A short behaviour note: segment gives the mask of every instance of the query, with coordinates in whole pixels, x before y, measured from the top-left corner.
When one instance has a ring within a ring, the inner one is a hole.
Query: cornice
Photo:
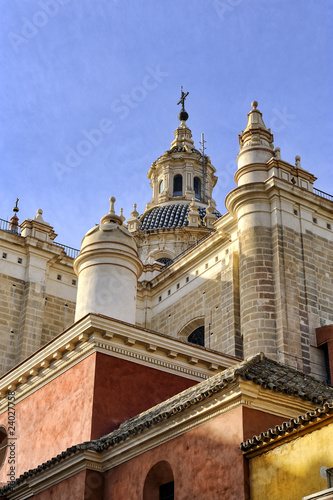
[[[186,343],[171,337],[137,327],[105,316],[89,314],[76,323],[23,362],[6,374],[0,380],[0,413],[4,412],[7,408],[6,396],[8,391],[15,391],[17,403],[93,353],[99,352],[150,367],[197,381],[201,381],[221,370],[231,367],[239,361],[237,358]]]
[[[301,187],[292,185],[292,184],[274,175],[273,175],[263,182],[258,182],[246,184],[237,187],[230,192],[226,198],[226,207],[230,213],[235,214],[242,204],[258,200],[269,201],[274,196],[284,197],[290,201],[296,203],[300,203],[304,205],[310,205],[313,209],[317,209],[319,206],[326,209],[331,212],[332,202],[313,193],[313,192]]]
[[[6,492],[6,498],[13,500],[25,500],[73,476],[87,469],[99,471],[102,471],[101,458],[99,453],[89,450],[81,451],[67,457],[63,460],[56,462],[49,467],[34,475],[29,477],[20,484],[16,486],[14,490]]]
[[[165,286],[165,280],[173,276],[177,273],[183,272],[185,268],[188,269],[193,265],[197,266],[200,261],[206,260],[208,255],[214,253],[216,250],[216,245],[228,241],[230,237],[229,233],[224,232],[219,229],[219,231],[211,230],[200,243],[184,252],[184,255],[151,280],[150,284],[151,288],[154,288],[161,284],[161,285]]]

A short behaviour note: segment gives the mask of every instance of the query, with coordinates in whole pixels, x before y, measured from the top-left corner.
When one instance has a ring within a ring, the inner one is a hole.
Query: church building
[[[240,133],[235,177],[236,187],[225,197],[226,212],[214,201],[214,188],[218,180],[210,158],[195,147],[184,106],[187,93],[181,92],[179,122],[170,146],[147,170],[153,194],[141,216],[135,204],[128,220],[117,214],[116,199],[111,196],[109,212],[83,238],[80,251],[56,242],[56,233],[39,208],[36,216],[19,224],[17,203],[11,221],[1,221],[0,236],[1,311],[0,394],[0,500],[14,499],[129,500],[243,499],[260,498],[261,488],[279,499],[279,485],[269,490],[272,479],[263,485],[267,460],[259,455],[269,441],[270,449],[282,450],[277,435],[314,432],[318,409],[324,407],[320,442],[332,435],[333,367],[333,197],[313,187],[316,177],[302,168],[299,155],[293,165],[281,159],[281,150],[273,145],[273,133],[266,127],[256,100],[252,103],[244,130]],[[333,462],[332,452],[322,455],[313,452],[314,482],[303,482],[301,475],[294,490],[284,486],[284,498],[333,498],[333,482],[330,496],[317,496],[325,489]],[[299,425],[293,423],[301,414],[312,415]]]

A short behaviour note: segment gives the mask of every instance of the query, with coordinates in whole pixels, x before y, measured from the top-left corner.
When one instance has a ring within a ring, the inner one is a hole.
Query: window
[[[198,177],[194,177],[194,187],[195,197],[196,199],[200,199],[201,193],[201,182],[199,178]]]
[[[163,258],[159,258],[158,257],[157,262],[159,262],[165,265],[166,266],[170,265],[171,263],[172,265],[173,260],[169,258],[165,257],[161,257]]]
[[[204,326],[201,326],[197,328],[188,336],[188,342],[202,346],[206,345],[205,344],[205,337]]]
[[[171,481],[171,482],[164,484],[159,487],[159,500],[174,500],[174,481]]]
[[[3,252],[2,257],[3,259],[7,259],[7,253]]]
[[[174,500],[174,478],[172,469],[169,463],[165,461],[160,461],[152,467],[148,473],[144,484],[143,495],[143,500],[150,500],[154,499],[159,500]]]
[[[0,426],[0,468],[1,468],[4,462],[6,455],[7,451],[8,439],[7,431],[5,427],[4,426]]]
[[[159,193],[162,193],[163,192],[164,184],[163,180],[162,179],[159,183]]]
[[[20,264],[22,264],[22,258],[18,258],[17,262]]]
[[[74,285],[76,285],[76,281],[74,278],[72,281],[72,285],[76,286]]]
[[[181,175],[177,175],[174,177],[173,186],[173,195],[176,196],[180,196],[184,193],[182,193],[183,189],[182,184],[183,184],[183,180]]]
[[[57,280],[61,281],[62,279],[62,277],[59,273],[57,276]]]

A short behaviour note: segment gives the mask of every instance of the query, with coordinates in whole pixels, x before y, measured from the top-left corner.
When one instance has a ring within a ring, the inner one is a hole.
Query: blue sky
[[[333,1],[324,0],[159,0],[0,0],[1,14],[0,92],[1,108],[0,156],[1,176],[0,218],[8,219],[17,196],[20,200],[20,221],[34,216],[38,208],[43,208],[45,220],[51,223],[59,235],[57,241],[78,248],[85,232],[109,210],[109,196],[117,197],[116,211],[123,207],[127,219],[135,202],[141,214],[152,195],[146,174],[152,162],[168,148],[178,123],[180,85],[190,92],[186,105],[195,144],[199,147],[200,133],[205,132],[207,152],[220,177],[213,194],[219,210],[225,213],[224,198],[235,185],[233,177],[238,149],[238,135],[245,127],[251,101],[257,100],[267,126],[272,128],[275,146],[281,148],[282,159],[294,164],[295,155],[301,155],[302,167],[318,177],[316,188],[333,194],[331,138],[332,134],[332,33]]]

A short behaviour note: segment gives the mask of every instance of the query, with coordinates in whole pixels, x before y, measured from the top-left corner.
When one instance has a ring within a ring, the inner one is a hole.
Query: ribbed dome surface
[[[140,219],[142,224],[140,230],[142,231],[166,228],[179,228],[187,225],[187,216],[190,209],[189,205],[185,204],[173,204],[170,205],[155,207],[150,210],[141,216]],[[203,220],[206,214],[206,208],[198,207],[199,212],[202,225],[204,227],[205,225]],[[218,218],[222,215],[216,210],[212,213]]]

